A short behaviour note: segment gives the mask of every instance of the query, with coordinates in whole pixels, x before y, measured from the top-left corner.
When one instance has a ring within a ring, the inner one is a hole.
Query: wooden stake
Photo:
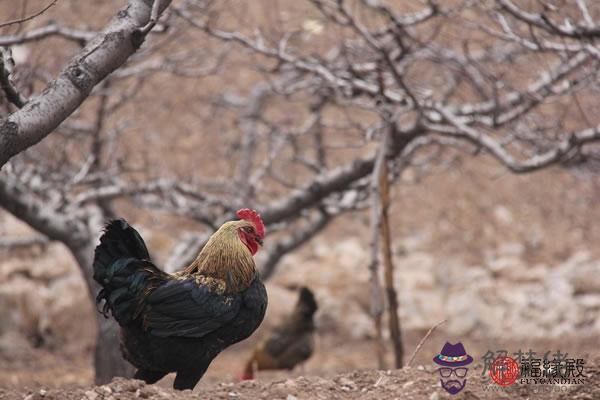
[[[391,247],[391,236],[388,209],[389,211],[390,200],[388,174],[387,161],[382,164],[380,175],[380,188],[379,192],[380,196],[381,223],[380,226],[381,232],[384,273],[384,277],[385,291],[388,304],[389,316],[388,320],[391,340],[393,345],[395,362],[395,367],[400,369],[403,365],[403,345],[400,327],[400,322],[398,314],[398,301],[394,281],[394,266]],[[389,139],[385,138],[384,144],[390,143]],[[390,134],[386,132],[386,137]]]
[[[382,293],[382,287],[379,274],[379,243],[381,220],[379,187],[380,183],[379,175],[382,167],[385,163],[385,149],[382,147],[379,151],[372,174],[371,187],[371,233],[372,235],[370,244],[371,254],[371,258],[369,266],[370,275],[371,315],[374,323],[375,333],[375,352],[379,369],[386,369],[385,358],[385,349],[382,332],[382,318],[384,310],[384,303]]]

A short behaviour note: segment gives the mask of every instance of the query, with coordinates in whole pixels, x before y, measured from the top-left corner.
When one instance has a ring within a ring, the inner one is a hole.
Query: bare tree
[[[475,2],[469,1],[455,2],[451,5],[429,0],[418,11],[401,11],[401,6],[379,1],[310,0],[313,10],[308,10],[301,26],[277,22],[279,29],[259,25],[233,30],[215,22],[213,16],[227,11],[200,2],[184,1],[174,11],[192,26],[213,38],[237,45],[248,53],[258,56],[252,67],[266,76],[275,92],[298,98],[310,115],[318,104],[320,127],[334,138],[336,129],[327,113],[347,119],[347,131],[362,131],[364,149],[373,140],[379,141],[387,125],[395,130],[388,149],[392,166],[389,179],[393,182],[407,167],[427,170],[435,166],[448,166],[447,160],[465,154],[491,156],[514,173],[527,173],[556,164],[571,166],[598,159],[597,143],[600,139],[600,120],[594,109],[599,92],[598,75],[600,26],[598,5],[582,0],[569,7],[554,7],[543,1],[516,4],[508,0]],[[324,204],[351,188],[364,193],[366,176],[375,168],[375,155],[338,167],[341,186],[322,184],[330,175],[321,173],[307,179],[290,205],[315,200]],[[277,215],[278,204],[265,205],[269,217]],[[395,308],[393,287],[388,287],[390,306]],[[377,321],[381,311],[374,296],[374,316]],[[372,281],[377,289],[377,268],[372,268]],[[397,358],[402,358],[399,337],[395,347]],[[399,336],[398,324],[391,323],[392,335]],[[355,122],[350,114],[361,112],[361,122]],[[283,123],[273,123],[281,132]],[[295,207],[284,207],[286,212],[293,212]]]
[[[592,111],[598,87],[597,7],[578,0],[577,7],[564,11],[544,8],[544,2],[527,11],[507,1],[459,2],[449,7],[429,1],[418,11],[400,10],[381,1],[309,1],[303,26],[276,21],[265,28],[232,22],[234,11],[216,2],[183,0],[165,18],[166,33],[140,51],[99,85],[95,74],[84,94],[92,98],[56,131],[57,152],[49,143],[53,136],[9,161],[0,176],[0,205],[50,239],[65,243],[80,264],[92,296],[96,290],[90,269],[93,248],[103,220],[133,206],[145,215],[160,213],[185,221],[165,266],[172,271],[193,260],[211,233],[241,206],[259,209],[269,229],[269,240],[260,261],[265,279],[273,275],[280,260],[323,230],[339,214],[368,208],[379,145],[386,132],[387,183],[398,182],[407,168],[423,170],[449,166],[448,161],[463,155],[487,154],[515,173],[531,172],[555,164],[573,165],[596,157],[595,144],[600,138],[600,120]],[[86,46],[79,58],[106,42],[91,39],[95,33],[54,24],[0,39],[3,46],[57,36]],[[127,20],[126,37],[135,38],[167,2],[155,2],[154,13],[146,8],[145,20]],[[184,88],[209,76],[221,75],[218,90],[187,94]],[[162,104],[177,108],[177,116],[160,128],[152,125]],[[69,107],[78,107],[84,97],[68,77],[67,70],[60,77],[72,96]],[[23,114],[31,101],[14,86],[5,93]],[[97,359],[119,347],[100,334]],[[159,93],[164,83],[181,98],[176,107]],[[241,68],[252,77],[251,83],[239,81],[225,85]],[[50,130],[68,115],[62,115],[42,125]],[[177,145],[191,140],[195,150],[187,153]],[[136,48],[129,43],[118,48],[129,56]],[[97,361],[98,382],[107,379]],[[177,155],[172,160],[164,155],[168,149]],[[10,115],[3,123],[19,122]],[[81,154],[72,147],[88,149]]]
[[[76,110],[72,117],[57,128],[53,143],[45,141],[23,152],[6,164],[0,177],[0,203],[3,208],[52,241],[63,242],[79,264],[93,301],[98,288],[92,278],[91,268],[94,248],[104,221],[117,215],[114,203],[124,198],[149,210],[158,210],[185,216],[207,227],[205,235],[182,241],[175,247],[171,258],[179,267],[195,256],[209,234],[224,221],[232,217],[236,208],[253,204],[256,190],[263,176],[271,172],[279,151],[304,133],[291,128],[278,139],[275,127],[263,124],[261,120],[261,104],[273,90],[259,84],[246,99],[229,95],[211,101],[224,103],[229,107],[246,109],[239,122],[244,142],[242,160],[236,176],[231,181],[242,186],[249,170],[254,171],[242,198],[232,198],[233,191],[220,197],[209,193],[223,191],[225,178],[187,181],[164,172],[157,174],[147,165],[141,167],[130,161],[122,136],[124,131],[136,125],[127,114],[111,123],[110,116],[117,114],[144,91],[145,83],[155,74],[164,73],[183,79],[200,78],[214,73],[222,61],[219,56],[199,68],[194,55],[161,51],[161,42],[131,57],[127,65],[107,77],[89,93],[88,106]],[[264,256],[264,276],[268,277],[285,254],[300,246],[326,226],[332,217],[355,206],[360,197],[354,197],[343,203],[325,207],[320,200],[337,189],[344,189],[348,174],[356,173],[353,169],[332,172],[330,176],[323,176],[323,189],[314,190],[308,195],[301,190],[281,196],[270,208],[264,208],[263,215],[275,233],[291,221],[296,221],[296,228],[271,246]],[[120,357],[116,324],[97,314],[99,330],[95,355],[96,383],[103,383],[118,375],[128,375],[131,368]],[[71,29],[54,22],[47,26],[0,39],[7,46],[38,41],[51,36],[58,36],[90,50],[89,43],[96,35],[91,31]],[[28,82],[13,81],[7,72],[4,76],[11,87],[5,94],[18,109],[19,98],[26,105],[32,101],[16,88]],[[257,164],[252,141],[265,133],[269,136],[268,158]],[[47,75],[42,66],[34,66],[36,75]],[[20,241],[4,240],[8,246],[18,246]],[[301,130],[311,130],[314,126],[308,125]],[[181,254],[183,243],[186,257]],[[181,237],[191,236],[185,231]],[[37,236],[27,241],[40,240]]]
[[[81,31],[52,24],[39,29],[10,36],[0,36],[2,59],[0,66],[0,80],[6,99],[18,109],[0,120],[0,166],[4,166],[9,159],[37,143],[52,132],[87,99],[94,87],[125,62],[140,46],[170,1],[157,0],[152,3],[135,0],[131,0],[126,8],[120,11],[101,33]],[[6,165],[0,179],[0,203],[3,208],[50,239],[63,242],[73,254],[81,268],[92,298],[97,286],[92,279],[92,256],[98,228],[109,213],[109,209],[100,202],[84,207],[79,207],[79,201],[67,201],[62,190],[55,188],[56,183],[70,187],[89,177],[88,173],[97,172],[101,147],[96,139],[88,161],[76,176],[60,175],[48,176],[46,166],[41,163],[22,160],[13,165]],[[18,90],[11,77],[15,69],[10,46],[38,40],[57,34],[84,46],[55,79],[49,82],[45,90],[27,98]],[[95,360],[97,382],[107,382],[114,376],[128,376],[132,369],[118,354],[118,338],[116,325],[109,320],[98,318],[99,330]],[[97,123],[85,132],[97,138],[102,130],[103,114],[106,110],[105,96],[100,98]],[[21,23],[42,13],[12,22]],[[43,12],[57,2],[52,2]]]

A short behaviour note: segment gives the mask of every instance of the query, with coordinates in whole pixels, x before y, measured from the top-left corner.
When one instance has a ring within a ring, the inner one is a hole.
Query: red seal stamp
[[[519,375],[519,365],[513,358],[509,357],[501,357],[496,358],[491,365],[489,371],[490,376],[498,385],[503,386],[509,386],[514,384]]]

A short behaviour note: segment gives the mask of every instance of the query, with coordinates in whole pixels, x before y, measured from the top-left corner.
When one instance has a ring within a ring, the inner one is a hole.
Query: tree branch
[[[28,248],[34,246],[45,246],[49,243],[49,239],[47,237],[39,235],[27,237],[9,238],[0,238],[0,249],[11,249]]]
[[[62,214],[56,212],[51,206],[39,199],[32,193],[30,193],[16,177],[0,176],[0,205],[18,219],[26,223],[34,229],[51,239],[75,245],[76,243],[85,242],[86,238],[87,230],[83,221],[75,218],[71,219]]]
[[[350,184],[370,174],[374,168],[376,155],[365,158],[359,158],[348,164],[316,177],[312,182],[295,191],[289,197],[281,199],[265,207],[261,214],[265,223],[272,224],[298,216],[302,210],[313,207],[323,199],[333,193],[343,191],[348,188]],[[415,126],[407,131],[401,132],[396,136],[389,150],[389,157],[397,157],[409,143],[423,132],[421,126]]]
[[[197,235],[189,233],[186,233],[178,240],[167,260],[164,265],[164,271],[171,273],[177,271],[187,266],[192,263],[206,243],[210,236],[209,234],[203,235]]]
[[[45,12],[50,8],[56,4],[58,0],[52,0],[48,5],[38,12],[34,14],[27,17],[1,23],[0,24],[0,28],[3,28],[12,25],[21,23],[26,22],[35,18],[41,15]]]
[[[298,248],[304,244],[326,227],[331,220],[332,216],[320,210],[318,217],[314,221],[310,221],[303,229],[297,229],[289,236],[281,240],[277,243],[273,245],[269,245],[269,250],[266,255],[261,267],[261,278],[266,281],[271,277],[275,270],[277,265],[284,255]]]
[[[92,89],[96,85],[110,73],[119,67],[137,50],[144,40],[144,35],[139,33],[138,28],[145,25],[150,17],[151,9],[144,0],[130,0],[127,8],[119,12],[103,32],[94,38],[67,66],[54,81],[50,82],[42,94],[29,102],[21,109],[0,121],[0,167],[4,165],[10,158],[40,141],[49,134],[74,111],[89,95]],[[161,13],[171,2],[166,0],[161,3]]]
[[[21,95],[14,85],[11,79],[12,71],[12,66],[14,65],[14,61],[12,58],[11,52],[9,48],[4,48],[0,47],[0,87],[6,95],[7,100],[19,108],[22,108],[25,104],[27,100]]]
[[[98,33],[60,26],[53,22],[41,28],[34,29],[28,32],[12,35],[0,36],[0,46],[8,46],[42,40],[50,36],[58,36],[75,42],[83,46],[97,35]]]
[[[513,155],[505,149],[503,145],[491,136],[480,132],[464,123],[458,118],[446,110],[442,109],[437,109],[452,126],[446,126],[426,123],[425,126],[433,131],[465,139],[487,150],[490,154],[514,173],[524,173],[531,172],[561,161],[569,154],[573,151],[578,151],[580,147],[587,143],[600,141],[600,125],[577,132],[572,133],[566,138],[556,144],[549,150],[523,160],[519,160],[513,157]]]
[[[588,26],[573,26],[572,24],[564,25],[558,25],[554,23],[547,17],[543,14],[537,14],[524,11],[508,0],[497,0],[501,7],[509,13],[515,18],[525,23],[539,28],[556,35],[569,38],[582,39],[582,38],[591,39],[600,37],[600,26],[589,26],[589,20],[587,20]]]

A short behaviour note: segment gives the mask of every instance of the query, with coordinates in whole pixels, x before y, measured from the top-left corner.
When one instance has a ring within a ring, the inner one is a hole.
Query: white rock
[[[571,277],[570,281],[572,284],[575,292],[580,294],[591,293],[600,293],[600,262],[595,264],[581,265],[572,268],[571,273],[570,272]]]
[[[90,390],[85,392],[85,395],[88,400],[95,400],[98,398],[99,394],[92,390]]]
[[[413,385],[414,383],[414,381],[409,381],[405,382],[402,386],[403,389],[407,389]]]
[[[500,255],[512,256],[517,257],[522,257],[525,252],[525,246],[518,242],[508,242],[502,244],[498,246],[497,253]]]
[[[584,308],[589,309],[593,309],[595,310],[600,309],[600,294],[585,294],[576,297],[576,301],[578,305]]]
[[[497,222],[502,223],[500,224],[508,225],[512,224],[514,219],[513,216],[512,212],[506,207],[502,205],[500,205],[495,207],[493,211],[493,215]]]

